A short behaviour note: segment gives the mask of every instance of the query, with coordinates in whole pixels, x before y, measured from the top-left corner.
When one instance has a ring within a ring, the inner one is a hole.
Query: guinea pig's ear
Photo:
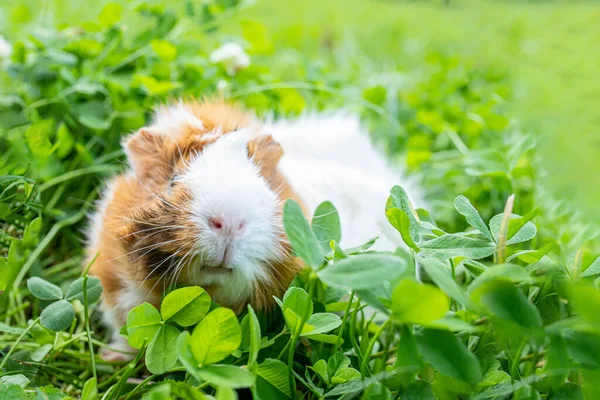
[[[122,144],[128,159],[129,163],[139,178],[143,178],[149,175],[150,171],[158,165],[163,165],[168,161],[163,159],[170,140],[167,136],[147,128],[143,128],[135,133],[126,137]]]
[[[279,142],[275,141],[271,134],[260,136],[250,141],[247,146],[249,159],[250,157],[256,165],[260,167],[263,172],[273,170],[275,169],[283,153],[283,149]]]

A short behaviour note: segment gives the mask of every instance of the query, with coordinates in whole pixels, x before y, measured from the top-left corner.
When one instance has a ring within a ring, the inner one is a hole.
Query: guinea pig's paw
[[[250,141],[247,146],[248,148],[248,156],[254,160],[254,162],[262,168],[274,168],[283,154],[283,149],[279,142],[275,141],[272,135],[268,134],[269,135],[262,135]]]
[[[113,350],[108,348],[104,348],[100,350],[99,355],[102,360],[106,362],[113,363],[119,363],[128,362],[134,359],[134,354],[129,352]]]
[[[107,348],[102,348],[99,353],[101,359],[107,362],[127,362],[133,360],[138,350],[133,349],[127,342],[127,341],[120,337],[115,338],[113,337]]]

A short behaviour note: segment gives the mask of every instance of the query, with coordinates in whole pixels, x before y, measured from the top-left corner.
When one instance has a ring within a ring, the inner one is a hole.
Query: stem
[[[525,346],[526,342],[526,340],[522,341],[518,348],[515,356],[511,364],[510,373],[511,376],[514,382],[515,379],[515,375],[517,375],[519,371],[518,370],[521,360],[521,355]]]
[[[31,303],[27,301],[17,306],[15,306],[15,308],[9,311],[5,314],[6,317],[10,317],[15,314],[25,309],[31,305]]]
[[[97,380],[97,372],[96,368],[95,355],[93,346],[90,326],[89,317],[89,309],[87,287],[88,276],[87,273],[92,265],[98,257],[99,253],[98,252],[88,265],[83,276],[83,295],[85,327],[88,339],[88,343],[90,354],[91,364],[93,373],[93,377]]]
[[[51,187],[67,181],[73,179],[89,174],[102,173],[111,173],[118,172],[122,170],[122,166],[118,165],[108,164],[103,165],[95,165],[71,171],[53,178],[38,186],[38,192],[41,193]]]
[[[398,350],[398,346],[393,346],[395,347],[389,347],[388,349],[371,354],[369,358],[371,359],[375,359],[384,355],[386,355],[386,356],[391,353],[395,352]]]
[[[347,307],[343,317],[342,323],[338,332],[338,334],[336,342],[333,349],[333,354],[335,354],[340,346],[345,325],[347,324],[347,321],[350,315],[350,310],[354,297],[354,291],[351,291]]]
[[[504,211],[504,215],[501,224],[500,228],[499,235],[496,247],[496,258],[495,262],[498,264],[502,264],[504,262],[506,247],[507,238],[508,234],[509,222],[512,212],[514,204],[515,197],[514,194],[508,197],[505,207]]]
[[[0,370],[3,370],[2,369],[6,363],[10,358],[11,355],[13,354],[17,347],[20,342],[31,329],[39,322],[40,318],[39,316],[38,318],[33,321],[22,333],[17,339],[14,343],[13,345],[0,364]]]
[[[361,366],[361,375],[365,378],[367,371],[370,358],[368,355],[370,355],[375,343],[379,338],[379,337],[390,321],[390,318],[382,324],[380,328],[375,334],[369,343],[362,361]]]
[[[314,295],[317,287],[317,281],[318,277],[314,271],[311,271],[310,275],[309,276],[309,295],[312,301],[314,299]]]
[[[177,367],[167,371],[163,374],[155,374],[150,376],[145,379],[132,390],[125,398],[125,400],[132,398],[132,396],[144,387],[147,383],[156,378],[166,374],[169,373],[180,371],[185,371],[185,367]]]
[[[291,396],[292,400],[296,400],[296,383],[294,377],[293,365],[294,357],[295,344],[298,337],[299,337],[306,320],[309,316],[302,316],[296,326],[295,330],[292,335],[289,343],[288,341],[289,347],[288,351],[289,383],[291,392]]]
[[[123,385],[124,385],[127,380],[136,367],[136,366],[141,359],[145,351],[144,351],[146,344],[145,340],[138,354],[134,360],[129,364],[124,373],[119,380],[114,386],[109,389],[109,392],[114,387],[116,391],[114,398],[118,398]]]
[[[34,250],[20,270],[13,284],[13,289],[18,289],[22,281],[31,267],[42,252],[49,244],[61,229],[64,227],[72,225],[76,223],[80,220],[85,217],[88,208],[92,205],[91,200],[96,196],[96,192],[92,191],[90,195],[86,199],[84,205],[79,212],[68,218],[62,220],[53,225],[51,229]]]
[[[293,366],[294,352],[295,348],[294,347],[296,340],[296,334],[294,334],[291,341],[291,344],[288,351],[288,355],[289,377],[289,382],[291,394],[291,399],[296,399],[296,386],[293,371]],[[297,329],[298,333],[301,329]]]
[[[354,349],[360,362],[362,362],[362,352],[358,343],[356,339],[357,335],[356,334],[356,316],[359,308],[358,306],[354,308],[354,309],[351,316],[350,329],[350,336],[349,336]]]
[[[286,352],[288,348],[291,344],[293,337],[290,337],[290,339],[286,344],[278,356],[277,359],[280,360]]]

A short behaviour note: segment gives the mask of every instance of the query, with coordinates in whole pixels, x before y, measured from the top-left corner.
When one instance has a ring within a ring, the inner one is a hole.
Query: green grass
[[[590,2],[454,2],[448,7],[438,2],[262,2],[234,13],[225,0],[211,2],[212,8],[182,7],[169,11],[134,2],[104,9],[105,1],[90,3],[56,0],[40,3],[29,0],[16,5],[2,3],[0,25],[15,48],[10,62],[1,63],[0,135],[0,399],[30,398],[41,391],[50,397],[115,398],[201,398],[201,392],[227,399],[233,387],[247,387],[262,398],[306,397],[359,395],[363,398],[491,398],[495,395],[518,398],[596,398],[600,388],[600,363],[597,278],[600,271],[597,190],[592,172],[597,158],[595,98],[599,88],[593,72],[600,56],[591,50],[598,35],[598,5]],[[293,247],[307,265],[270,319],[253,309],[239,319],[206,310],[207,300],[199,288],[171,292],[159,311],[151,307],[136,308],[123,332],[133,346],[144,349],[132,362],[108,365],[91,352],[106,347],[109,339],[96,313],[99,283],[83,271],[81,229],[104,178],[122,169],[121,135],[144,125],[152,106],[170,97],[216,93],[219,80],[229,82],[223,94],[262,114],[295,115],[304,109],[354,108],[392,159],[420,177],[431,209],[414,211],[400,188],[394,188],[385,210],[392,225],[400,231],[410,250],[388,254],[310,245],[340,238],[322,236],[340,230],[336,218],[327,218],[328,230],[312,229],[291,202],[286,206],[285,221]],[[231,78],[222,66],[210,64],[209,53],[225,40],[243,41],[252,59],[252,65]],[[366,303],[390,315],[382,325],[368,321],[360,310]],[[227,323],[229,335],[210,335],[218,318]],[[34,33],[33,26],[54,27],[84,29],[81,35],[74,29]],[[138,320],[153,321],[141,335]],[[426,284],[415,282],[417,264]],[[209,336],[208,347],[192,345]],[[341,319],[331,313],[346,310]]]

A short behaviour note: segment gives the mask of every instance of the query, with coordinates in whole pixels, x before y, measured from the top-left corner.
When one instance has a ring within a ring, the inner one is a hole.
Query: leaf
[[[488,268],[489,267],[484,264],[474,260],[464,259],[460,263],[472,277],[476,277],[478,276],[488,269]]]
[[[195,328],[192,334],[190,344],[195,359],[201,366],[215,363],[220,361],[239,348],[241,341],[241,330],[240,325],[235,315],[232,310],[225,308],[217,308],[209,313]]]
[[[207,292],[202,288],[197,286],[191,286],[178,289],[171,292],[163,299],[161,306],[161,312],[163,320],[176,323],[181,326],[185,327],[197,324],[205,316],[209,310],[211,305],[211,299]]]
[[[523,217],[516,214],[511,214],[509,222],[506,245],[511,245],[531,240],[537,234],[537,228],[530,220],[513,233],[516,225],[520,225],[520,222]],[[498,241],[501,225],[505,214],[498,214],[491,219],[489,223],[492,234],[495,240]]]
[[[471,293],[479,287],[487,282],[495,280],[503,280],[511,282],[520,283],[524,282],[529,283],[533,283],[534,279],[524,268],[513,264],[499,264],[487,269],[471,282],[468,288],[468,292]]]
[[[26,375],[20,374],[17,374],[13,375],[5,375],[1,377],[0,378],[0,384],[7,385],[16,385],[22,388],[24,388],[30,383],[30,379],[25,376]]]
[[[580,275],[582,277],[592,276],[600,274],[600,255],[592,259],[592,260],[589,264],[581,266],[582,271]]]
[[[99,16],[99,22],[102,27],[107,28],[111,26],[116,24],[121,18],[121,13],[122,15],[123,8],[120,4],[116,3],[109,3],[104,6]]]
[[[207,400],[208,398],[203,392],[195,388],[192,382],[174,381],[169,381],[171,388],[173,394],[176,399],[195,400]]]
[[[102,85],[95,83],[83,81],[79,81],[74,85],[72,86],[71,90],[75,91],[75,92],[87,95],[93,95],[97,93],[104,93],[107,89]],[[60,126],[63,127],[64,125]]]
[[[198,375],[204,380],[216,386],[236,389],[239,388],[246,388],[252,386],[255,380],[255,376],[249,371],[233,365],[225,365],[217,364],[215,365],[205,365],[198,369]]]
[[[436,329],[444,330],[448,330],[454,332],[463,332],[474,333],[482,331],[484,329],[482,326],[478,326],[472,325],[459,318],[451,317],[446,316],[429,324],[428,323],[428,327]]]
[[[77,116],[80,123],[86,127],[97,130],[105,130],[109,129],[112,123],[110,119],[104,118],[96,115],[88,114],[81,114]]]
[[[420,223],[416,211],[414,210],[406,192],[400,186],[396,185],[391,190],[385,208],[387,216],[388,210],[395,208],[400,209],[408,219],[408,224],[403,224],[408,226],[406,228],[398,229],[402,235],[402,231],[408,232],[409,242],[416,243],[420,243]],[[392,213],[396,215],[396,212]]]
[[[311,222],[311,226],[314,233],[325,252],[330,252],[331,250],[329,243],[333,240],[337,243],[341,243],[341,230],[339,214],[337,210],[331,202],[325,201],[318,206],[315,211]]]
[[[600,290],[593,286],[582,284],[572,284],[568,289],[568,297],[573,305],[576,312],[580,315],[587,321],[595,326],[600,327],[600,313],[598,312],[600,305]]]
[[[512,321],[524,327],[542,327],[542,321],[541,315],[535,306],[528,301],[526,296],[512,283],[504,280],[497,280],[488,282],[480,286],[472,292],[471,296],[474,301],[486,309],[490,313],[504,319]]]
[[[402,395],[402,400],[434,400],[436,399],[433,393],[432,387],[430,383],[420,380],[418,380],[411,383],[404,391]]]
[[[152,49],[157,56],[161,58],[161,60],[168,62],[174,61],[177,57],[177,48],[167,41],[165,40],[153,39],[150,44]]]
[[[56,134],[58,143],[57,156],[61,159],[65,157],[70,153],[73,148],[75,141],[66,124],[62,123],[59,127]]]
[[[133,86],[142,88],[146,91],[148,95],[153,96],[157,96],[164,95],[177,89],[182,86],[181,82],[174,82],[170,81],[158,80],[152,76],[138,73],[134,75]]]
[[[324,262],[324,255],[323,248],[316,237],[303,214],[302,210],[299,204],[289,198],[283,207],[283,222],[286,234],[291,244],[294,253],[305,261],[307,265],[314,269],[318,268]]]
[[[0,385],[0,399],[5,400],[26,400],[29,398],[27,394],[24,389],[17,385]]]
[[[247,365],[249,370],[253,370],[253,368],[257,360],[258,354],[260,349],[261,335],[261,331],[259,322],[257,317],[251,305],[248,305],[248,315],[247,313],[250,341],[250,348]]]
[[[25,330],[25,329],[18,327],[14,327],[6,324],[2,322],[0,322],[0,332],[3,332],[18,335],[22,334]]]
[[[253,52],[260,53],[264,54],[270,52],[272,48],[272,44],[268,37],[267,29],[264,24],[257,21],[246,20],[241,23],[243,32],[243,36],[246,41],[251,45]]]
[[[406,371],[398,375],[403,385],[413,381],[420,367],[421,363],[417,347],[416,340],[413,334],[410,326],[405,324],[401,326],[401,334],[396,355],[396,360],[394,364],[394,368]]]
[[[339,385],[325,394],[325,397],[330,397],[337,396],[339,399],[341,395],[355,393],[363,390],[374,382],[378,382],[394,375],[386,372],[383,372],[364,379],[354,379]]]
[[[460,214],[464,216],[469,224],[476,229],[487,239],[491,241],[494,240],[492,236],[490,231],[478,212],[472,205],[470,201],[467,197],[460,195],[454,201],[454,205],[456,209]]]
[[[88,304],[93,304],[97,302],[100,298],[103,291],[100,280],[97,277],[89,276],[86,285],[87,292]],[[83,288],[83,284],[84,278],[80,277],[71,283],[67,291],[66,298],[69,301],[77,299],[82,303],[84,302]]]
[[[40,321],[43,326],[50,330],[57,332],[68,328],[71,324],[75,316],[74,308],[67,300],[58,300],[47,307],[43,310],[40,316]]]
[[[570,331],[565,337],[569,354],[573,359],[587,369],[596,369],[600,368],[600,334],[588,332],[580,332]]]
[[[429,363],[434,369],[452,378],[467,382],[473,384],[477,383],[481,378],[482,374],[478,359],[471,353],[467,349],[464,344],[455,337],[453,333],[446,331],[429,329],[425,328],[417,334],[417,343],[419,351],[425,361]]]
[[[39,362],[44,359],[44,358],[49,352],[53,347],[53,345],[51,344],[44,344],[34,351],[31,355],[31,359],[36,362]]]
[[[327,362],[323,359],[319,359],[312,367],[309,367],[312,369],[327,383],[331,382],[330,381],[328,373],[328,366]]]
[[[382,298],[389,300],[388,287],[377,287],[365,290],[359,290],[354,293],[360,298],[360,299],[379,312],[385,315],[390,315],[390,312],[382,302]]]
[[[289,397],[291,396],[291,391],[288,378],[289,372],[287,365],[280,361],[273,359],[266,359],[263,363],[258,366],[257,371],[258,376],[259,376],[272,385],[284,394]]]
[[[327,364],[327,374],[330,379],[335,375],[342,369],[350,366],[351,362],[349,358],[341,353],[342,352],[337,352],[328,359]]]
[[[22,242],[24,247],[33,248],[38,245],[40,233],[42,229],[42,217],[37,217],[30,222],[26,227],[23,233]]]
[[[331,384],[336,385],[344,383],[353,379],[361,378],[361,375],[359,371],[353,368],[341,368],[331,379]]]
[[[27,280],[27,286],[30,292],[36,297],[42,300],[58,300],[63,298],[63,293],[61,289],[57,286],[41,278],[37,277],[33,277]]]
[[[459,256],[476,259],[484,258],[493,254],[495,249],[495,244],[489,240],[476,239],[456,234],[446,234],[425,242],[421,243],[421,251],[424,255],[437,257],[445,259]]]
[[[411,220],[406,212],[399,208],[394,207],[386,210],[386,215],[388,220],[393,227],[400,233],[402,238],[406,245],[418,252],[421,251],[417,243],[411,236]]]
[[[29,127],[25,132],[25,140],[31,153],[36,159],[43,160],[49,157],[52,153],[52,144],[50,141],[49,137],[52,133],[54,129],[54,123],[51,119],[46,119],[31,125]]]
[[[379,237],[376,237],[371,239],[365,243],[359,246],[357,246],[345,249],[343,251],[346,255],[350,255],[359,254],[365,252],[371,248],[376,242],[378,238]],[[342,257],[340,258],[344,258],[346,257]]]
[[[339,260],[323,269],[317,273],[320,279],[328,285],[336,287],[354,290],[360,290],[373,288],[381,285],[400,276],[405,270],[407,266],[404,258],[395,255],[383,253],[364,253]]]
[[[337,342],[337,335],[329,334],[312,334],[314,335],[307,336],[311,341],[322,342],[320,343],[336,344]],[[340,343],[340,345],[344,343],[344,342],[343,338]]]
[[[177,353],[173,349],[175,348],[177,339],[180,331],[175,327],[167,324],[162,324],[149,344],[146,353],[146,365],[149,371],[154,374],[161,374],[165,372],[173,366],[177,359]]]
[[[443,317],[449,309],[449,301],[446,295],[434,286],[419,283],[409,279],[403,279],[396,287],[392,295],[392,310],[395,317],[403,323],[412,323],[425,325]]]
[[[198,369],[199,369],[197,361],[195,360],[191,350],[190,341],[191,336],[188,331],[184,331],[179,334],[176,343],[176,350],[178,357],[179,361],[185,368],[196,380],[201,381],[201,379],[198,373]]]
[[[305,324],[302,330],[301,336],[305,336],[310,338],[313,335],[325,333],[329,332],[337,328],[341,325],[341,319],[338,315],[330,313],[318,313],[311,315]]]
[[[215,399],[218,400],[237,400],[238,398],[236,391],[230,388],[224,387],[219,387],[217,391]]]
[[[420,257],[418,259],[419,263],[425,270],[427,274],[435,284],[453,299],[462,305],[467,307],[470,306],[470,300],[467,294],[452,277],[449,265],[437,259]]]
[[[136,349],[140,349],[146,343],[147,346],[159,329],[162,322],[159,312],[154,306],[146,302],[130,310],[127,316],[127,328],[129,345]]]
[[[149,391],[142,397],[142,400],[173,400],[172,393],[172,385],[169,381],[168,383],[160,383],[153,385]]]
[[[81,400],[94,400],[98,399],[98,393],[97,382],[96,378],[92,377],[87,380],[84,385],[81,396]]]
[[[552,336],[550,343],[547,349],[546,362],[544,370],[548,372],[548,379],[550,384],[554,387],[560,386],[565,380],[569,372],[573,365],[569,358],[566,342],[561,336]]]
[[[283,308],[284,317],[289,330],[293,333],[295,332],[300,322],[300,320],[307,321],[313,311],[313,304],[308,293],[302,289],[297,287],[290,287],[286,292],[284,296],[282,310]]]

